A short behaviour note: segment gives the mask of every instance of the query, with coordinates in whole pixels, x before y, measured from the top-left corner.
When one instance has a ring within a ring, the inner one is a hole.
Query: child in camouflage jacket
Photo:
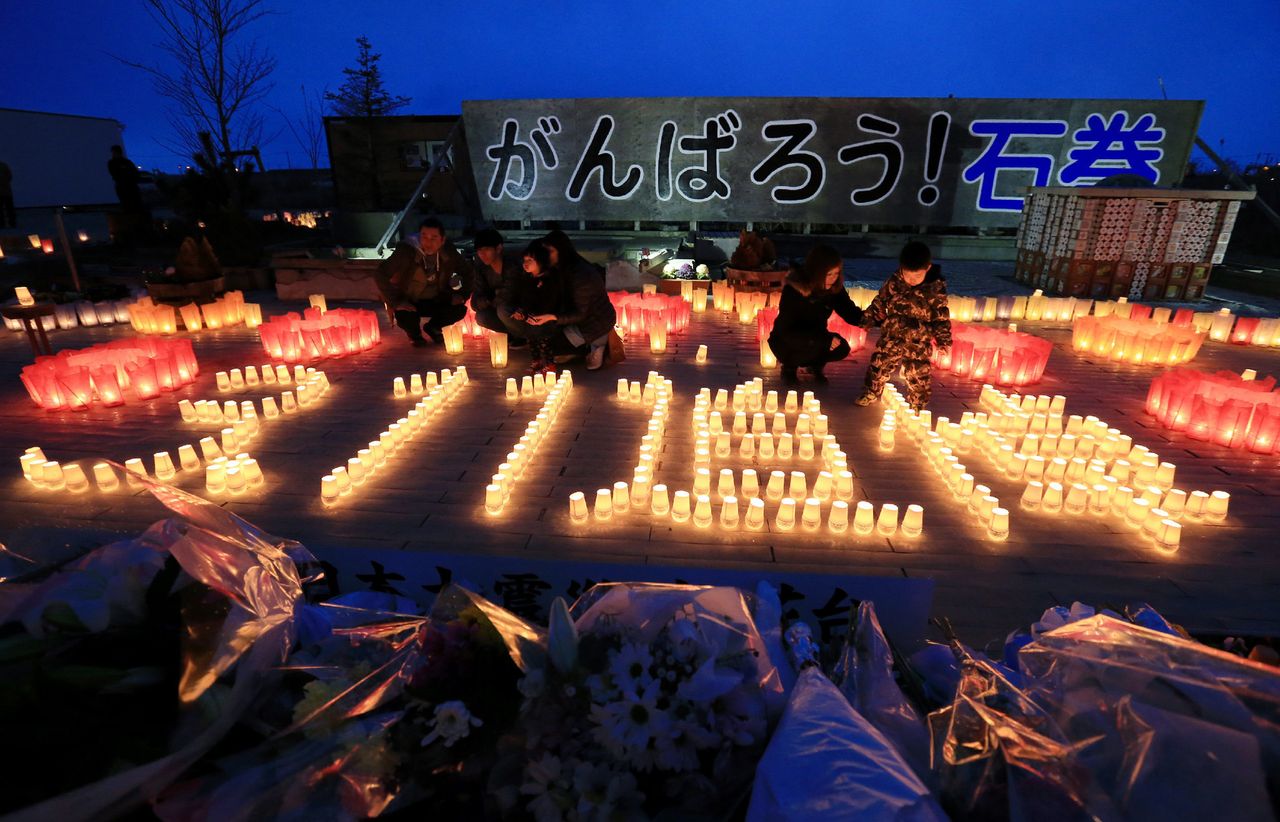
[[[863,327],[881,326],[881,334],[866,373],[864,392],[855,403],[864,407],[879,399],[885,384],[896,369],[901,366],[906,383],[906,400],[913,409],[920,410],[928,404],[931,393],[931,373],[930,362],[934,346],[943,351],[951,347],[951,333],[946,285],[939,266],[932,264],[931,252],[926,245],[917,240],[905,245],[899,257],[899,268],[887,281],[864,313]]]

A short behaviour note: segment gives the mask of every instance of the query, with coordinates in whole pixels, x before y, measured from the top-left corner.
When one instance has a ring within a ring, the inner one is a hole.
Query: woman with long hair
[[[816,382],[825,383],[824,367],[828,363],[845,358],[850,352],[850,346],[844,338],[826,328],[833,311],[852,326],[861,324],[863,312],[850,299],[843,283],[843,265],[839,252],[826,244],[812,247],[801,265],[793,265],[784,285],[778,314],[768,343],[781,366],[783,380],[788,383],[796,383],[799,368],[806,367]]]

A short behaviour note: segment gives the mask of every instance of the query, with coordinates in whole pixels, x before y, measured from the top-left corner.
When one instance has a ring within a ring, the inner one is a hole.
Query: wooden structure
[[[1133,188],[1029,187],[1017,238],[1016,279],[1048,292],[1086,299],[1197,300],[1202,297],[1213,266],[1222,262],[1241,202],[1254,198],[1253,192]]]

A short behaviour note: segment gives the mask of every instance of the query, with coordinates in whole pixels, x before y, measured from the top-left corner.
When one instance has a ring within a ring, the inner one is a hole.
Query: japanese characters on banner
[[[754,592],[761,581],[769,583],[777,593],[785,620],[806,620],[826,645],[847,633],[850,606],[862,600],[874,601],[880,623],[897,644],[907,647],[924,639],[932,606],[934,583],[931,579],[841,574],[797,573],[785,570],[752,571],[724,568],[705,569],[669,566],[544,560],[412,550],[408,551],[311,546],[320,567],[299,569],[306,572],[324,571],[323,576],[314,584],[328,596],[363,590],[400,594],[428,609],[437,593],[451,582],[463,584],[524,618],[544,622],[553,597],[561,596],[571,603],[597,582],[632,581],[734,586]]]
[[[1161,186],[1180,182],[1203,108],[1203,101],[854,98],[640,98],[467,101],[463,106],[468,146],[483,210],[487,219],[777,220],[815,222],[974,226],[1017,226],[1027,185],[1086,186],[1115,175],[1131,175]]]

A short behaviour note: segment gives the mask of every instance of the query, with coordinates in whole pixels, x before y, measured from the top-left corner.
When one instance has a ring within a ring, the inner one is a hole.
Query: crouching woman
[[[779,312],[768,342],[781,367],[784,383],[796,383],[799,368],[806,368],[818,383],[828,382],[823,372],[827,363],[843,359],[850,354],[850,346],[843,337],[826,329],[833,312],[855,327],[861,323],[863,312],[853,303],[844,287],[842,258],[835,249],[826,245],[818,245],[810,250],[802,265],[792,267],[783,287]]]

